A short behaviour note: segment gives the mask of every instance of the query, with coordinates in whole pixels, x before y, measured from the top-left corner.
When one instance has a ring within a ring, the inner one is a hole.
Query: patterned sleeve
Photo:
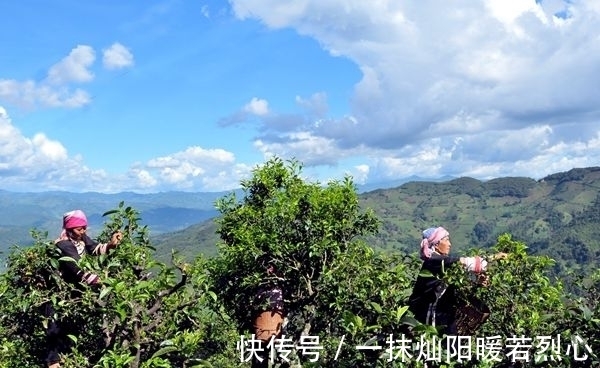
[[[97,255],[107,254],[108,252],[108,243],[98,243],[96,247],[94,249],[92,253],[92,254]]]
[[[108,243],[99,243],[93,240],[86,235],[84,240],[86,245],[86,250],[88,254],[97,255],[102,255],[108,253],[109,248],[108,247]]]

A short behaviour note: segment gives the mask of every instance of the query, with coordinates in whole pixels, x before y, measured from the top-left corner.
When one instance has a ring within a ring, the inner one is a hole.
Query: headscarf
[[[430,258],[433,251],[435,247],[440,241],[443,237],[449,236],[449,232],[442,227],[432,227],[427,229],[422,232],[422,240],[420,244],[420,257],[422,260],[426,260]]]
[[[75,210],[67,212],[63,215],[63,229],[61,233],[55,241],[56,242],[63,240],[67,240],[69,239],[66,231],[69,229],[87,226],[88,224],[86,216],[84,212],[80,210]]]
[[[86,216],[84,212],[80,210],[74,210],[69,212],[68,212],[63,215],[63,228],[65,230],[74,228],[87,226],[88,224]]]

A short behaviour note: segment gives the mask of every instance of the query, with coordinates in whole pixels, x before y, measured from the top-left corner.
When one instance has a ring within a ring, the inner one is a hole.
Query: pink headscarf
[[[88,224],[86,216],[83,211],[79,210],[75,210],[68,212],[63,215],[63,229],[59,237],[55,240],[55,244],[60,241],[69,239],[66,230],[79,227],[87,226]]]
[[[68,212],[63,215],[63,229],[70,229],[74,228],[87,226],[88,224],[86,216],[83,211],[79,210],[74,210],[69,212]]]
[[[420,257],[422,260],[426,260],[430,258],[433,250],[442,238],[449,236],[449,232],[442,227],[433,227],[427,229],[423,231],[423,238],[420,245]]]

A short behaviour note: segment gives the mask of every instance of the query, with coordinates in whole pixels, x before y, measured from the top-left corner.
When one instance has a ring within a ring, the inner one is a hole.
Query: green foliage
[[[535,180],[528,178],[503,177],[505,178],[492,179],[484,184],[484,188],[488,190],[491,197],[511,197],[524,198],[528,196],[531,189],[535,186],[536,182]]]
[[[35,244],[27,249],[15,249],[9,257],[7,272],[0,276],[0,351],[0,367],[22,367],[41,366],[46,353],[45,330],[53,317],[78,326],[78,333],[72,336],[72,351],[63,358],[64,366],[89,367],[178,367],[188,366],[199,359],[210,360],[231,357],[231,353],[220,349],[234,336],[224,317],[218,311],[213,293],[209,292],[210,278],[206,271],[206,260],[200,257],[192,264],[184,264],[173,254],[173,267],[154,260],[146,228],[139,226],[139,213],[121,203],[118,208],[105,214],[111,216],[99,238],[104,240],[117,229],[124,233],[123,242],[108,255],[82,257],[78,264],[82,269],[99,275],[102,283],[98,288],[64,283],[58,272],[58,254],[54,242],[45,240],[41,234],[34,234]],[[46,313],[51,305],[54,315]]]
[[[584,273],[592,272],[600,259],[600,249],[596,240],[600,237],[600,229],[597,225],[600,211],[600,198],[597,193],[600,186],[600,168],[585,168],[554,175],[537,182],[528,178],[501,178],[484,182],[468,178],[462,178],[439,183],[414,182],[405,184],[397,188],[361,194],[361,205],[371,207],[382,223],[381,230],[376,234],[366,239],[373,247],[408,252],[415,252],[414,239],[418,237],[422,229],[435,224],[442,224],[451,231],[456,251],[465,251],[471,247],[491,248],[500,234],[509,233],[517,240],[526,241],[532,254],[545,255],[555,259],[556,263],[551,272],[555,276],[565,276],[565,271],[570,268],[577,269]]]
[[[347,344],[363,342],[378,333],[395,330],[405,322],[403,305],[407,289],[412,281],[405,262],[397,257],[377,253],[357,238],[376,232],[378,222],[371,211],[360,212],[358,197],[352,181],[348,178],[341,182],[334,181],[325,186],[301,180],[301,167],[294,161],[287,164],[276,158],[255,170],[252,178],[242,183],[245,195],[239,203],[234,195],[217,202],[222,215],[218,231],[222,240],[215,270],[220,282],[218,291],[243,332],[250,333],[253,314],[265,307],[257,303],[256,295],[260,287],[276,284],[283,289],[289,322],[285,332],[297,342],[302,335],[318,336],[326,345],[319,361],[321,366],[352,366],[367,358],[363,353],[346,351],[341,359],[334,360],[335,347],[329,346],[349,332]],[[267,265],[274,265],[277,277],[266,275]]]
[[[362,210],[363,205],[350,178],[322,185],[303,181],[299,162],[274,159],[255,169],[251,178],[242,182],[244,196],[228,195],[216,202],[222,216],[218,220],[218,253],[212,258],[171,253],[171,266],[158,260],[138,212],[122,203],[115,209],[104,214],[107,220],[99,236],[104,241],[117,229],[124,233],[123,242],[106,256],[84,256],[78,263],[81,268],[99,275],[102,283],[97,287],[66,284],[58,273],[58,250],[46,234],[32,231],[34,245],[26,248],[14,247],[8,256],[6,272],[0,275],[0,367],[23,368],[43,365],[46,329],[51,318],[69,319],[80,328],[72,337],[72,350],[63,356],[64,367],[153,367],[249,367],[243,359],[241,336],[248,337],[253,333],[252,316],[268,307],[256,298],[260,289],[277,286],[283,290],[287,321],[283,333],[296,347],[308,338],[318,338],[319,355],[316,361],[296,350],[288,366],[280,360],[274,366],[321,367],[422,367],[424,362],[415,360],[419,349],[441,341],[436,328],[419,324],[405,306],[421,263],[409,252],[383,251],[368,240],[377,238],[381,222],[372,210]],[[383,227],[407,244],[415,243],[413,220],[421,229],[448,216],[456,220],[445,227],[457,226],[481,242],[489,242],[489,249],[467,249],[467,253],[482,254],[489,259],[486,283],[459,267],[448,270],[443,281],[456,287],[462,299],[478,298],[492,310],[489,319],[471,335],[471,353],[475,357],[477,342],[496,336],[502,343],[499,362],[470,359],[439,363],[439,367],[596,367],[600,365],[600,271],[568,274],[569,285],[551,275],[560,263],[527,247],[532,244],[541,249],[548,240],[534,236],[551,230],[550,224],[568,223],[558,211],[542,212],[525,227],[533,242],[526,244],[507,232],[498,236],[498,223],[482,217],[464,226],[466,212],[491,206],[502,197],[490,197],[478,182],[462,177],[447,187],[432,184],[425,192],[427,197],[416,200],[416,191],[404,197],[381,191],[376,194],[381,201],[402,211],[413,211],[419,218],[397,218],[394,224],[384,218]],[[530,181],[491,182],[498,194],[504,190],[513,198],[502,221],[517,221],[524,187],[535,193]],[[556,338],[561,335],[561,350],[553,361],[534,361],[539,336]],[[506,344],[514,338],[530,339],[529,360],[511,361],[512,348]],[[570,241],[579,248],[565,250],[590,263],[594,256],[592,248],[569,230]],[[413,358],[406,362],[389,357],[404,336],[412,345]],[[569,217],[580,234],[584,218],[580,215]],[[594,215],[600,200],[596,196],[585,208]],[[507,252],[508,258],[493,260],[490,252]],[[455,193],[465,207],[445,198]],[[191,238],[189,247],[206,247]],[[443,355],[451,352],[446,345],[440,347]],[[266,273],[267,266],[274,266],[275,274]],[[43,313],[51,305],[55,315]],[[379,351],[356,347],[380,347]]]
[[[530,366],[537,359],[540,366],[546,366],[551,358],[540,353],[540,337],[546,336],[555,340],[562,339],[561,351],[555,355],[552,367],[593,366],[599,362],[597,355],[590,354],[586,361],[576,361],[573,350],[569,354],[566,350],[572,341],[583,341],[597,354],[599,348],[598,343],[598,278],[587,279],[587,287],[582,292],[587,298],[575,298],[564,290],[563,283],[548,276],[555,262],[548,257],[527,254],[527,244],[513,239],[510,234],[502,234],[492,250],[509,253],[507,258],[495,260],[489,255],[487,278],[484,286],[463,269],[455,269],[447,274],[447,282],[457,285],[461,297],[465,300],[474,297],[484,302],[491,309],[491,315],[482,328],[473,335],[474,339],[496,336],[505,343],[516,337],[528,339],[525,343],[531,344],[530,349],[524,349],[530,356],[530,364],[518,360],[521,365]],[[493,366],[510,366],[513,349],[504,344],[502,351],[503,362]],[[579,349],[580,357],[587,353],[582,345]],[[575,285],[583,285],[579,281]]]
[[[359,195],[359,205],[364,208],[371,208],[381,223],[379,231],[363,238],[369,245],[377,249],[401,251],[411,253],[415,251],[414,239],[418,237],[422,229],[433,224],[443,224],[452,231],[456,251],[463,251],[471,247],[488,248],[494,245],[498,236],[508,232],[516,239],[526,241],[532,254],[545,255],[557,260],[552,272],[556,276],[564,277],[567,269],[578,269],[582,272],[591,272],[600,260],[600,249],[596,239],[600,238],[600,229],[597,225],[600,211],[600,200],[597,192],[600,187],[600,167],[589,167],[552,175],[538,181],[527,178],[499,178],[487,182],[469,178],[460,178],[444,182],[409,182],[397,188],[377,190]],[[157,248],[178,249],[186,256],[201,253],[211,256],[217,254],[215,244],[219,241],[215,221],[210,221],[177,232],[156,237]]]

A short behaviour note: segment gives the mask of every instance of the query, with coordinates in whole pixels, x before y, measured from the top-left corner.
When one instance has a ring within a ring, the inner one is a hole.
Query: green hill
[[[395,188],[375,190],[360,195],[362,208],[372,208],[382,222],[379,233],[374,237],[366,240],[375,248],[411,252],[416,251],[422,229],[434,225],[445,226],[452,234],[453,252],[466,251],[471,248],[485,248],[491,246],[499,235],[506,232],[529,245],[531,253],[548,255],[559,261],[555,272],[561,272],[565,267],[586,269],[594,266],[600,259],[600,231],[597,223],[600,218],[600,167],[575,169],[551,175],[539,180],[522,177],[507,177],[484,181],[465,177],[442,182],[409,182]],[[158,251],[165,254],[171,249],[177,249],[185,256],[191,257],[199,253],[215,255],[218,239],[213,219],[176,232],[161,234],[153,238]]]

